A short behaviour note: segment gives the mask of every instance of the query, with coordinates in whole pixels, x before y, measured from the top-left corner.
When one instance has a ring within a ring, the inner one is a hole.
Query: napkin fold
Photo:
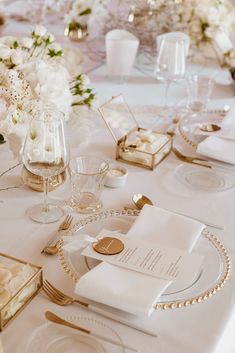
[[[199,153],[210,158],[211,158],[224,162],[232,164],[235,164],[235,141],[222,138],[214,136],[210,136],[198,144],[197,151]]]
[[[91,300],[102,303],[126,312],[139,316],[150,316],[153,311],[153,306],[157,300],[163,293],[171,283],[171,281],[155,278],[150,276],[116,266],[103,262],[81,277],[75,288],[75,293]],[[140,214],[129,231],[126,235],[128,237],[141,240],[153,244],[159,244],[191,251],[205,226],[201,223],[183,216],[177,215],[172,212],[153,206],[145,205]]]

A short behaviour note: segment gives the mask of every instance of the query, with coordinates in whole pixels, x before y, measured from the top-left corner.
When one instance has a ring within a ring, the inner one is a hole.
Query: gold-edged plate
[[[71,328],[53,323],[48,322],[41,325],[35,329],[26,344],[25,351],[27,353],[124,353],[125,349],[120,346],[113,345],[107,342],[99,340],[88,335],[83,334]],[[106,324],[88,315],[84,316],[74,316],[66,317],[66,320],[89,330],[96,334],[102,335],[108,338],[110,338],[122,345],[123,343],[121,338],[115,330]]]
[[[185,142],[189,145],[195,149],[197,148],[198,144],[204,140],[208,136],[196,133],[200,128],[202,126],[205,124],[216,124],[220,125],[222,121],[222,119],[221,115],[215,114],[209,114],[205,112],[201,112],[203,113],[191,114],[193,113],[188,113],[183,116],[180,120],[178,124],[178,128],[180,135]],[[213,133],[212,131],[210,137]]]
[[[206,228],[202,233],[200,239],[195,247],[193,251],[204,256],[204,260],[202,266],[199,270],[197,276],[189,283],[185,284],[183,288],[178,288],[171,285],[155,304],[154,309],[170,309],[183,307],[204,301],[219,291],[226,283],[230,275],[231,265],[230,258],[226,249],[221,241]],[[102,229],[107,229],[111,231],[117,231],[126,234],[138,215],[140,211],[136,210],[110,210],[101,213],[92,215],[82,219],[77,223],[73,227],[67,234],[70,235],[88,234],[95,237]],[[98,264],[97,260],[87,259],[81,255],[82,250],[72,252],[68,252],[63,249],[64,241],[61,240],[59,246],[59,256],[62,267],[67,274],[75,283],[79,281],[79,278],[91,268]]]

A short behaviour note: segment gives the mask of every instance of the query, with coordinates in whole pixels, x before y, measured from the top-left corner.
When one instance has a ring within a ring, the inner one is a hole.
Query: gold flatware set
[[[153,203],[147,196],[140,194],[134,194],[132,199],[134,203],[138,209],[142,209],[143,208],[145,204],[153,205]],[[198,221],[203,223],[208,226],[218,229],[222,230],[225,228],[221,226],[213,223],[210,223],[204,220],[197,218],[193,216],[186,215],[175,211],[171,211],[179,215],[187,217]],[[169,209],[168,211],[170,211]]]
[[[45,314],[46,319],[56,324],[62,325],[79,331],[91,337],[97,338],[102,341],[107,342],[119,347],[130,350],[131,351],[138,352],[138,350],[130,346],[112,339],[112,338],[104,336],[100,334],[93,332],[90,330],[80,326],[76,325],[73,323],[68,321],[53,313],[49,311],[46,311]]]
[[[51,301],[58,305],[62,306],[66,306],[71,304],[76,303],[80,305],[84,308],[101,316],[108,319],[125,325],[143,333],[156,337],[157,335],[153,334],[146,330],[128,322],[121,318],[115,318],[112,314],[97,307],[80,300],[72,298],[72,297],[62,292],[54,286],[48,281],[44,279],[42,289]]]
[[[46,245],[42,250],[41,252],[49,255],[53,255],[57,253],[58,252],[58,248],[57,248],[61,235],[61,231],[68,230],[70,227],[72,223],[73,219],[73,217],[69,215],[67,215],[63,222],[60,225],[57,232],[56,233],[53,237]]]
[[[176,156],[178,158],[182,161],[188,163],[196,164],[201,166],[204,167],[208,168],[212,168],[212,165],[208,164],[210,162],[207,160],[199,157],[195,157],[187,156],[182,153],[177,149],[174,147],[172,147],[172,151]]]

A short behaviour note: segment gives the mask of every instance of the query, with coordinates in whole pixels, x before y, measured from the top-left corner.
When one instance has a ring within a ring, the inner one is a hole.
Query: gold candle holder
[[[43,192],[44,190],[43,177],[36,175],[32,173],[23,166],[21,174],[21,177],[25,185],[26,185],[32,189],[39,192]],[[66,179],[66,171],[63,171],[63,172],[57,175],[51,177],[49,181],[49,191],[53,191],[54,190],[64,183]]]
[[[168,135],[160,132],[152,131],[139,127],[137,122],[131,110],[124,100],[121,94],[113,98],[99,108],[100,113],[116,143],[116,159],[129,164],[152,170],[170,153],[172,146],[172,138]]]

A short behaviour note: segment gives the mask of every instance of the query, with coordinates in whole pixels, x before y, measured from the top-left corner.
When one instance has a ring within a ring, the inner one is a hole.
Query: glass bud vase
[[[81,41],[85,39],[88,35],[88,26],[85,24],[83,25],[77,22],[68,22],[66,26],[64,31],[64,35],[67,36],[68,36],[68,38],[74,41]]]

